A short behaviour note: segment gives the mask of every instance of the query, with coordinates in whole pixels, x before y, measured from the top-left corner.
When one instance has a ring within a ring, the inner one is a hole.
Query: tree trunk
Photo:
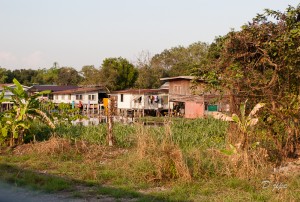
[[[242,142],[242,150],[245,151],[245,150],[248,151],[248,134],[246,132],[242,132],[243,141]]]

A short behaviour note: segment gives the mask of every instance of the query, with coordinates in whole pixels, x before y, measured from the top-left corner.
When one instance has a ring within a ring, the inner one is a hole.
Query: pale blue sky
[[[51,67],[56,60],[60,66],[70,66],[80,70],[83,65],[94,65],[98,68],[102,63],[103,59],[110,57],[123,57],[132,62],[136,61],[142,51],[148,52],[152,55],[159,53],[166,49],[180,45],[185,46],[198,41],[211,43],[216,36],[223,35],[229,32],[231,28],[239,30],[241,26],[251,20],[258,13],[262,13],[265,8],[283,11],[288,5],[297,6],[300,0],[188,0],[0,0],[0,66],[9,69],[29,68],[34,69]]]

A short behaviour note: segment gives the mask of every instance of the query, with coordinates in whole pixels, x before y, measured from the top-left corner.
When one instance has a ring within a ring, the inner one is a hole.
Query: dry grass
[[[124,149],[115,148],[102,146],[101,145],[91,144],[85,141],[79,140],[81,141],[72,141],[68,139],[56,137],[52,137],[47,141],[40,142],[32,144],[27,144],[21,145],[15,148],[16,149],[12,152],[16,155],[35,154],[43,156],[45,155],[49,156],[70,155],[74,157],[77,155],[81,155],[85,161],[100,161],[102,162],[108,159],[112,159],[127,151]]]
[[[148,173],[147,178],[148,181],[161,181],[173,179],[179,179],[185,181],[191,181],[191,176],[189,170],[185,161],[181,150],[178,145],[174,144],[172,140],[170,132],[166,132],[166,136],[160,141],[155,138],[146,132],[144,128],[140,127],[139,135],[137,142],[137,149],[136,151],[138,160],[147,160],[154,168],[154,172]],[[166,127],[166,131],[170,128]]]
[[[225,162],[224,163],[225,167],[224,168],[230,176],[234,176],[239,178],[242,179],[247,179],[264,175],[265,173],[271,169],[271,165],[268,161],[268,159],[267,150],[262,148],[258,148],[253,150],[247,151],[236,151],[238,152],[231,155],[227,155],[220,153],[218,154],[220,159]]]

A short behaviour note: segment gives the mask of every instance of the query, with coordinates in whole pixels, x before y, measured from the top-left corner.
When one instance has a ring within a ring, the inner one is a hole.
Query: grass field
[[[91,196],[104,195],[112,196],[117,199],[132,198],[138,201],[300,201],[300,176],[281,176],[272,174],[272,164],[268,161],[263,148],[258,148],[249,153],[236,153],[232,155],[226,155],[220,151],[228,149],[228,141],[229,127],[227,123],[211,119],[201,119],[191,120],[178,119],[174,120],[165,120],[164,126],[124,125],[114,124],[115,147],[106,147],[106,125],[84,127],[80,126],[61,126],[57,128],[55,137],[33,144],[27,144],[19,146],[12,151],[3,152],[0,158],[1,179],[19,186],[24,186],[49,192],[56,192],[67,191],[72,192],[74,197],[87,198]],[[37,139],[50,136],[42,131],[37,125],[36,130]],[[88,189],[77,188],[79,187],[88,187]]]

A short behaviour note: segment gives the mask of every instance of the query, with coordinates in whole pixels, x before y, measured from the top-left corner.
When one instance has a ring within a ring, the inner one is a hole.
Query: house
[[[196,79],[195,77],[191,76],[179,76],[175,77],[162,78],[159,80],[163,81],[168,82],[169,88],[169,97],[170,107],[172,110],[174,115],[182,116],[186,118],[198,118],[203,117],[211,112],[216,111],[225,111],[229,110],[229,105],[227,100],[224,96],[221,102],[218,98],[220,97],[218,91],[210,92],[205,92],[204,87],[205,89],[205,81],[200,79]]]
[[[12,102],[6,101],[7,102],[2,102],[1,105],[1,109],[0,109],[1,111],[10,109],[12,106]],[[17,86],[14,84],[0,84],[0,93],[2,93],[3,92],[5,87],[15,88]],[[10,99],[13,94],[12,92],[5,90],[4,97],[4,98],[9,99]],[[26,91],[28,91],[29,87],[27,86],[22,85],[23,89]]]
[[[57,105],[61,103],[67,103],[71,105],[72,105],[72,107],[78,106],[79,102],[83,104],[83,109],[86,111],[92,112],[94,113],[99,112],[101,106],[103,106],[104,100],[108,97],[107,94],[106,90],[102,87],[78,87],[80,88],[73,89],[54,92],[53,93],[53,103],[57,104]]]
[[[169,107],[168,94],[168,89],[130,89],[128,90],[122,90],[113,92],[111,96],[114,97],[117,103],[118,115],[127,117],[128,116],[135,116],[139,115],[144,116],[156,116],[168,111]]]
[[[52,93],[43,95],[43,99],[46,100],[53,100],[53,93],[55,92],[69,90],[76,89],[79,87],[77,86],[69,85],[65,86],[51,85],[34,85],[28,89],[28,92],[32,94],[35,93],[41,92],[43,91],[50,90],[51,92]]]

